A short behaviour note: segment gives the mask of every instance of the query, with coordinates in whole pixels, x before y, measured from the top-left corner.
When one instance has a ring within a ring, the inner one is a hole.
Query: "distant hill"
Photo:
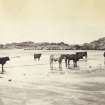
[[[105,50],[105,37],[101,38],[97,40],[93,41],[92,42],[83,44],[81,48],[83,49],[94,50]]]
[[[105,50],[105,37],[104,37],[102,38],[101,38],[90,43],[89,46],[92,48],[90,49],[99,50]]]
[[[70,50],[71,49],[70,45],[67,44],[63,42],[57,43],[51,43],[45,42],[39,43],[35,43],[31,41],[26,42],[14,43],[3,44],[5,45],[1,44],[0,47],[2,49],[15,49],[13,48],[19,49],[32,50]]]
[[[85,43],[81,45],[78,44],[74,45],[70,45],[63,42],[55,43],[42,42],[40,43],[35,43],[31,41],[17,43],[13,42],[15,43],[0,44],[0,49],[18,49],[33,50],[105,50],[105,37],[101,38],[92,42],[89,43]]]

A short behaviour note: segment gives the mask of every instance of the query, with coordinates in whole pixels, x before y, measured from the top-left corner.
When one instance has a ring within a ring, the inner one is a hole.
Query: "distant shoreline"
[[[39,43],[35,43],[31,41],[26,42],[14,43],[16,42],[12,43],[4,44],[0,44],[0,49],[17,49],[32,50],[105,50],[105,37],[103,38],[101,38],[92,42],[88,43],[86,43],[79,45],[80,44],[70,45],[68,44],[63,42],[57,43],[51,43],[45,42]]]

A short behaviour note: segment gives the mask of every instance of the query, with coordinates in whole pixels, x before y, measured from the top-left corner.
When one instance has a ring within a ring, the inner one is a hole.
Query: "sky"
[[[62,41],[69,44],[78,44],[87,43],[102,37],[105,37],[105,0],[0,0],[0,43],[4,43],[19,42],[25,41],[44,42],[60,42]]]

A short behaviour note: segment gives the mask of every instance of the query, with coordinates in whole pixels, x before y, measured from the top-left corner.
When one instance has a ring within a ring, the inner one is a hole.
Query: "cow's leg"
[[[104,58],[104,66],[105,64],[105,56]]]
[[[4,68],[3,67],[4,65],[2,63],[2,73],[4,73]]]
[[[53,70],[53,62],[54,61],[50,60],[50,69]]]
[[[36,61],[36,58],[33,59]]]
[[[62,70],[62,59],[61,59],[57,62],[59,62],[59,70]]]
[[[59,70],[62,70],[62,62],[60,60],[59,65]]]
[[[61,70],[62,66],[62,63],[60,61],[59,63],[59,67]]]
[[[70,60],[68,60],[68,69],[70,69]]]
[[[87,63],[87,55],[85,55],[85,60]]]
[[[77,61],[73,61],[74,65],[74,67],[77,67]]]
[[[65,65],[67,69],[67,59],[65,59]]]

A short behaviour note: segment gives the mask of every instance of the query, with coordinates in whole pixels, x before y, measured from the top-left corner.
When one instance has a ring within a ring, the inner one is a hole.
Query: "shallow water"
[[[87,63],[85,59],[78,62],[78,67],[74,69],[71,61],[71,68],[66,70],[65,66],[64,61],[62,67],[62,71],[59,71],[58,64],[59,63],[55,63],[53,72],[50,70],[49,59],[50,54],[60,54],[71,53],[75,53],[76,51],[49,51],[21,50],[1,50],[0,52],[0,56],[9,56],[11,60],[7,62],[5,66],[5,74],[1,74],[0,77],[0,105],[105,105],[105,99],[104,101],[105,95],[105,72],[100,71],[99,72],[99,73],[92,72],[92,73],[88,72],[84,73],[84,71],[89,71],[102,70],[104,71],[104,61],[103,52],[105,51],[88,51],[88,56]],[[41,57],[40,61],[34,61],[33,53],[42,53],[42,57]]]
[[[7,68],[16,68],[18,67],[23,69],[24,68],[28,70],[29,68],[33,66],[34,67],[37,69],[38,69],[37,67],[41,68],[39,67],[45,68],[46,66],[46,69],[49,69],[49,58],[50,54],[63,54],[67,53],[65,54],[75,53],[76,51],[77,50],[71,51],[73,50],[69,51],[68,50],[66,51],[62,50],[58,51],[49,51],[33,50],[1,50],[0,52],[0,56],[9,56],[11,60],[5,65]],[[84,58],[84,60],[80,60],[78,63],[78,69],[84,70],[91,69],[91,70],[97,68],[104,68],[104,61],[103,52],[105,51],[97,51],[91,50],[93,51],[87,51],[88,53],[88,57],[87,62]],[[40,61],[38,62],[39,61],[34,61],[34,59],[33,54],[36,53],[42,53],[42,56]],[[56,69],[58,69],[58,65],[59,64],[55,63]],[[71,68],[73,68],[72,61],[71,63]],[[63,64],[63,68],[65,68],[64,62]]]

